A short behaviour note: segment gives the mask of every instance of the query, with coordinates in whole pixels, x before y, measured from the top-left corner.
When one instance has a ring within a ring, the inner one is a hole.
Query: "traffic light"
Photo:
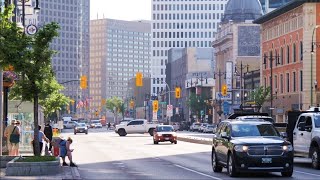
[[[225,96],[227,95],[227,85],[225,84],[222,86],[221,93],[224,97]]]
[[[176,87],[175,90],[175,97],[177,98],[181,98],[181,88],[180,87]]]
[[[81,75],[80,81],[80,85],[81,89],[86,89],[87,87],[87,76],[83,75],[82,77]]]
[[[136,86],[141,87],[143,86],[143,74],[141,72],[137,72],[136,75]]]
[[[131,100],[130,103],[130,108],[133,109],[135,104],[133,100]]]
[[[153,112],[157,112],[159,107],[158,104],[158,100],[154,100],[153,103]]]

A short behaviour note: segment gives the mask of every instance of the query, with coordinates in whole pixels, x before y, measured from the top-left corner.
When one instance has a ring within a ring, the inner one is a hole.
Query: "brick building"
[[[320,0],[295,0],[255,20],[254,23],[261,24],[262,61],[261,66],[261,84],[266,87],[272,87],[273,96],[273,100],[266,103],[262,110],[273,114],[278,122],[285,122],[285,115],[288,110],[305,110],[315,105],[320,102],[320,96],[317,84],[320,80],[320,70],[319,66],[320,62],[320,54],[317,50],[317,46],[315,46],[313,56],[311,52],[311,46],[312,42],[319,42],[319,38],[320,30],[315,28],[320,24]]]

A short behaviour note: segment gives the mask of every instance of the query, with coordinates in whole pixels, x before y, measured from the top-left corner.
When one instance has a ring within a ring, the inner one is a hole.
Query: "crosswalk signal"
[[[143,86],[143,74],[141,72],[137,72],[136,75],[136,86],[141,87]]]
[[[227,85],[225,84],[222,86],[221,93],[224,97],[225,96],[227,95]]]
[[[159,107],[158,104],[158,100],[154,100],[153,103],[153,112],[157,112]]]
[[[80,81],[80,85],[81,89],[86,89],[87,87],[87,76],[83,75],[82,77],[81,75]]]
[[[181,98],[181,88],[180,87],[176,87],[175,90],[175,97],[178,98],[176,99]]]

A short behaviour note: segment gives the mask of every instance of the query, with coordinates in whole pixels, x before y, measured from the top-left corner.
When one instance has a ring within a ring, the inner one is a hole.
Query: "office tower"
[[[188,0],[172,1],[152,0],[152,22],[151,27],[152,31],[151,44],[151,75],[152,81],[151,90],[151,94],[155,95],[159,92],[166,89],[165,81],[166,77],[165,71],[167,60],[168,50],[172,48],[199,47],[211,47],[211,42],[214,38],[214,35],[219,25],[220,20],[223,16],[225,6],[228,0],[213,1],[213,0],[192,1]]]
[[[119,97],[123,99],[127,99],[128,87],[128,81],[136,76],[136,72],[142,72],[144,77],[150,77],[150,28],[150,21],[128,21],[109,19],[98,19],[96,20],[91,20],[90,25],[90,85],[90,95],[92,98],[90,108],[99,110],[104,100],[113,97]]]
[[[54,50],[59,51],[52,60],[53,71],[55,72],[57,80],[65,86],[63,93],[67,96],[76,101],[70,109],[72,114],[76,112],[76,103],[87,98],[89,94],[89,89],[80,89],[79,80],[81,75],[89,75],[89,38],[90,4],[90,0],[68,0],[68,3],[62,0],[41,0],[40,3],[39,22],[39,26],[52,22],[56,22],[60,24],[59,37],[55,39],[51,46]]]

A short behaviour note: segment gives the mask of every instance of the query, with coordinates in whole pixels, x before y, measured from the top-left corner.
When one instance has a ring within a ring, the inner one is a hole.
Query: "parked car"
[[[88,134],[88,129],[86,124],[84,123],[76,123],[74,127],[74,134],[76,135],[78,133],[83,133]]]
[[[101,125],[100,120],[91,120],[91,122],[90,127],[93,128],[102,128],[102,123]]]
[[[198,130],[199,132],[203,132],[206,127],[208,124],[209,123],[201,123],[201,124]]]
[[[208,124],[203,130],[204,133],[213,133],[215,126],[215,125]]]
[[[63,125],[64,129],[73,129],[76,123],[75,121],[64,121]]]
[[[173,126],[171,125],[158,125],[154,130],[153,136],[153,140],[154,144],[158,144],[160,142],[164,142],[168,141],[172,143],[177,144],[177,135],[175,131]]]
[[[222,121],[218,126],[216,133],[213,137],[211,158],[212,168],[214,172],[221,172],[224,166],[227,169],[229,176],[233,177],[242,172],[281,172],[282,176],[291,177],[293,173],[293,147],[291,143],[283,138],[271,122],[256,120],[230,120]]]
[[[198,131],[200,127],[201,123],[195,123],[197,122],[193,123],[190,127],[190,131]]]

